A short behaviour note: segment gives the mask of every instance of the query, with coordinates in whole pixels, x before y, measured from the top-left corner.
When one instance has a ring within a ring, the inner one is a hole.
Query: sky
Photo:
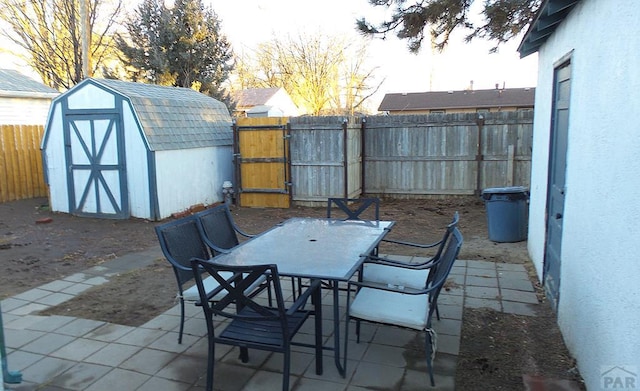
[[[453,34],[449,45],[443,53],[432,52],[428,43],[418,55],[409,52],[405,41],[398,40],[393,34],[385,40],[377,39],[370,40],[366,63],[369,68],[376,68],[377,83],[383,82],[378,92],[369,103],[369,108],[375,112],[385,93],[421,92],[434,91],[461,90],[468,88],[473,80],[473,89],[491,89],[498,85],[505,88],[535,87],[537,78],[537,53],[520,60],[517,49],[522,37],[517,37],[510,42],[500,46],[498,54],[489,54],[490,48],[494,46],[491,42],[480,40],[464,43],[464,32]],[[205,5],[211,5],[221,21],[222,32],[228,37],[235,52],[249,52],[262,42],[268,41],[275,37],[297,36],[301,34],[320,34],[344,36],[355,41],[363,38],[355,29],[355,20],[362,17],[378,21],[390,12],[383,7],[373,7],[365,0],[204,0]],[[18,69],[29,75],[34,75],[18,61],[0,50],[0,67]],[[483,0],[474,0],[474,7],[482,6]]]
[[[370,42],[368,66],[377,68],[378,81],[384,80],[379,92],[372,98],[371,107],[376,110],[385,93],[421,92],[434,91],[463,90],[469,87],[473,80],[473,89],[491,89],[498,85],[505,88],[535,87],[537,78],[537,53],[521,60],[517,49],[522,37],[517,37],[507,44],[500,46],[498,54],[488,54],[494,43],[482,40],[474,40],[470,43],[464,43],[464,31],[453,35],[448,47],[443,53],[432,52],[429,43],[416,55],[409,52],[406,41],[402,41],[392,36],[385,40],[374,39]],[[251,50],[261,42],[267,41],[274,37],[296,36],[301,33],[318,33],[351,37],[355,40],[362,38],[355,28],[355,20],[362,17],[374,20],[382,20],[385,8],[371,6],[367,0],[324,0],[320,1],[282,0],[208,0],[221,21],[222,32],[228,37],[235,52]],[[484,2],[476,0],[473,5],[480,6]]]

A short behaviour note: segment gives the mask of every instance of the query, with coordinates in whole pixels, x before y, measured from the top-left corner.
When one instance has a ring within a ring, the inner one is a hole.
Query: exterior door
[[[72,215],[107,218],[129,218],[128,198],[126,184],[126,171],[122,124],[119,114],[114,113],[103,114],[78,114],[65,116],[64,128],[65,154],[68,179],[69,209]]]
[[[563,219],[565,196],[566,159],[568,142],[570,87],[571,68],[570,63],[566,61],[555,70],[551,127],[547,204],[547,226],[544,262],[544,282],[546,294],[555,310],[559,300],[559,290],[561,279],[561,254]]]
[[[241,206],[256,207],[290,208],[291,195],[289,133],[287,117],[262,117],[260,118],[239,118],[234,128],[234,148],[238,201]]]

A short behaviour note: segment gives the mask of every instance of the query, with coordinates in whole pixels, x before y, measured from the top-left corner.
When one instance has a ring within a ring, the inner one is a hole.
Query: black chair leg
[[[426,330],[425,346],[426,354],[427,367],[429,374],[431,385],[433,387],[435,387],[435,383],[433,371],[433,362],[432,360],[434,351],[433,350],[433,341],[432,334],[435,331],[430,330]]]
[[[241,347],[240,349],[240,353],[239,357],[240,359],[243,363],[247,363],[249,360],[248,348],[244,347]]]
[[[181,344],[182,342],[183,333],[185,317],[185,306],[184,299],[180,297],[181,314],[180,327],[179,332],[178,343]]]
[[[209,336],[208,348],[209,352],[208,353],[207,368],[206,391],[213,391],[213,378],[215,355],[215,344],[212,338]]]

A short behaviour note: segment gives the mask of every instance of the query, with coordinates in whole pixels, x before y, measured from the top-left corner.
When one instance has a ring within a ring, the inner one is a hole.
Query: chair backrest
[[[452,231],[458,227],[459,219],[459,214],[456,210],[452,219],[452,220],[447,226],[444,233],[439,246],[435,255],[434,255],[433,259],[439,259],[441,256],[444,248]]]
[[[191,263],[193,272],[200,296],[200,300],[208,323],[214,315],[250,323],[255,322],[267,327],[269,323],[280,323],[283,334],[282,342],[289,340],[286,312],[277,266],[273,264],[242,266],[232,266],[216,264],[214,260],[193,259]],[[277,311],[265,305],[265,301],[250,294],[250,287],[256,284],[264,275],[274,290],[277,306]],[[211,292],[209,296],[217,296],[224,295],[220,299],[214,302],[209,301],[202,281],[201,272],[209,273],[220,286]]]
[[[198,258],[205,259],[209,258],[209,253],[207,247],[201,238],[198,221],[195,216],[189,216],[160,225],[155,227],[161,249],[165,257],[172,265],[180,286],[193,278],[190,262],[191,258]]]
[[[332,211],[335,204],[346,216],[345,220],[379,220],[379,210],[380,200],[377,198],[359,198],[355,199],[351,198],[328,198],[327,207],[327,218],[332,218]]]
[[[439,261],[432,269],[433,273],[430,273],[426,284],[431,287],[430,298],[432,305],[430,309],[431,313],[436,308],[435,304],[441,290],[445,283],[447,278],[460,251],[463,242],[463,238],[461,233],[457,227],[453,227],[448,238],[443,252],[440,257]]]
[[[203,233],[203,241],[207,244],[214,255],[220,252],[220,249],[225,250],[231,249],[239,244],[238,238],[229,208],[225,203],[220,205],[206,209],[195,214],[200,221]]]

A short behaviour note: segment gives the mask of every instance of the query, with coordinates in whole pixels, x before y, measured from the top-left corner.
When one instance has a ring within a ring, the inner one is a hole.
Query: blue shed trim
[[[149,188],[149,196],[150,214],[151,220],[156,221],[160,219],[159,203],[157,187],[157,183],[156,176],[157,176],[155,159],[155,152],[150,150],[147,153],[147,157]]]

